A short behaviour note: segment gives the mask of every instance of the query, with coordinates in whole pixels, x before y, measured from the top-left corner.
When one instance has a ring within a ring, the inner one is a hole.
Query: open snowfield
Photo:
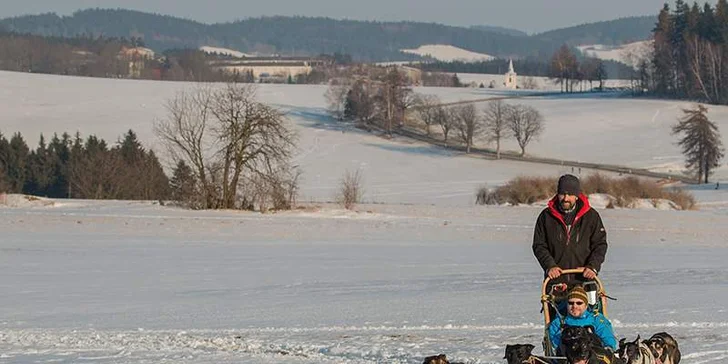
[[[17,363],[53,362],[66,363],[419,363],[427,355],[446,353],[449,358],[470,363],[500,363],[506,343],[540,343],[542,326],[539,307],[540,271],[530,251],[531,228],[540,207],[447,207],[391,205],[363,205],[354,213],[330,207],[266,215],[237,212],[193,212],[141,202],[57,201],[54,207],[1,208],[0,281],[4,301],[0,308],[0,362]],[[602,276],[614,301],[609,310],[618,336],[631,338],[665,330],[675,335],[682,348],[684,363],[724,363],[728,355],[728,280],[725,211],[668,211],[602,210],[611,245]]]
[[[286,110],[300,137],[296,162],[303,171],[302,198],[305,209],[273,214],[226,211],[189,211],[148,202],[59,200],[28,202],[13,195],[14,207],[0,206],[0,291],[0,363],[421,363],[424,356],[445,353],[452,360],[473,363],[501,363],[505,344],[530,343],[540,347],[543,325],[539,311],[541,272],[530,250],[533,224],[542,207],[473,207],[475,189],[484,183],[495,185],[521,174],[557,176],[570,168],[471,157],[399,138],[388,140],[333,121],[324,114],[323,86],[261,85],[259,99]],[[619,338],[668,331],[678,339],[685,364],[724,363],[728,360],[728,243],[728,182],[719,191],[710,186],[690,187],[700,202],[699,211],[600,210],[609,234],[610,250],[601,276],[613,298],[608,310]],[[113,141],[131,127],[146,146],[158,147],[152,131],[153,120],[164,116],[164,101],[191,84],[182,83],[75,78],[0,72],[0,130],[6,135],[20,130],[33,147],[39,134],[77,130]],[[517,100],[537,107],[545,115],[546,133],[526,150],[532,155],[671,170],[683,161],[668,129],[687,102],[558,95]],[[363,171],[366,204],[350,212],[328,204],[345,169]],[[502,95],[519,96],[525,93],[469,89],[421,88],[417,92],[438,94],[445,102]],[[726,136],[728,107],[710,107],[710,113]],[[725,166],[715,176],[728,180]]]

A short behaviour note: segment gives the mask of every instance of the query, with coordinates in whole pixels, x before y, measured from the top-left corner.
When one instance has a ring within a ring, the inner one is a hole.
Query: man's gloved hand
[[[562,269],[559,267],[553,267],[548,270],[547,274],[550,279],[554,279],[559,277],[562,273]]]
[[[584,278],[589,279],[593,279],[597,277],[597,274],[595,270],[591,268],[587,267],[584,270],[583,274]]]

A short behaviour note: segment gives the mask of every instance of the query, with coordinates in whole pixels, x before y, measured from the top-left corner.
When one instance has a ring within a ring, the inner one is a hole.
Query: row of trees
[[[225,81],[235,76],[242,82],[247,75],[228,75],[209,66],[206,54],[202,51],[190,49],[174,49],[166,51],[163,56],[154,59],[124,55],[122,51],[126,48],[139,46],[143,44],[139,39],[92,37],[63,38],[18,34],[0,31],[0,69],[11,71],[97,77],[123,78],[134,77],[145,79],[187,81]]]
[[[325,94],[328,104],[328,112],[337,120],[351,120],[365,127],[377,127],[383,129],[389,136],[397,128],[405,125],[409,110],[416,111],[427,135],[431,136],[431,127],[440,126],[445,143],[452,132],[456,133],[458,140],[462,141],[469,153],[476,139],[483,136],[496,143],[497,154],[500,159],[500,141],[513,136],[521,148],[521,155],[525,155],[525,147],[543,131],[543,118],[537,109],[524,105],[510,105],[498,100],[489,103],[487,109],[480,113],[473,103],[462,103],[454,105],[444,105],[437,96],[416,94],[411,89],[408,78],[395,67],[380,69],[381,73],[351,74],[330,85]]]
[[[206,84],[189,91],[183,91],[167,103],[167,115],[155,123],[155,131],[174,162],[171,180],[166,175],[154,152],[144,149],[131,129],[112,147],[103,140],[92,135],[84,141],[78,133],[73,137],[66,133],[61,136],[54,135],[48,144],[42,134],[36,150],[30,150],[21,135],[17,132],[8,140],[0,133],[0,192],[21,193],[58,198],[161,200],[172,199],[192,208],[284,209],[293,207],[296,198],[300,173],[290,162],[295,145],[296,136],[287,124],[285,115],[276,109],[256,101],[255,85],[230,83],[222,87]]]
[[[701,7],[696,3],[690,6],[682,0],[676,0],[674,7],[671,11],[669,4],[665,4],[659,14],[657,23],[653,31],[654,37],[654,47],[651,61],[647,60],[643,63],[645,86],[660,96],[701,100],[709,103],[728,104],[728,0],[719,0],[714,8],[708,3]]]
[[[168,198],[170,192],[168,180],[155,154],[150,150],[145,150],[137,139],[136,134],[130,130],[115,146],[109,146],[104,140],[91,135],[84,141],[77,132],[74,138],[65,132],[61,137],[55,134],[48,144],[41,134],[37,148],[31,150],[20,133],[16,133],[8,140],[0,133],[0,192],[21,193],[59,198],[114,199],[133,199],[156,200]]]
[[[365,68],[366,73],[354,71],[331,83],[325,94],[329,113],[338,120],[353,120],[367,127],[375,126],[384,129],[390,136],[394,129],[403,125],[406,111],[414,104],[414,94],[410,86],[410,80],[394,66],[387,68]]]
[[[519,104],[508,104],[501,100],[490,101],[484,110],[478,110],[474,103],[465,103],[448,106],[442,104],[437,96],[427,95],[418,97],[415,109],[427,135],[431,137],[431,127],[440,126],[445,143],[451,131],[455,131],[457,138],[466,148],[466,152],[470,153],[476,139],[483,138],[490,143],[495,143],[497,159],[501,158],[501,142],[507,139],[512,138],[516,140],[521,150],[521,156],[525,155],[525,147],[543,132],[544,128],[543,118],[539,111],[530,106]]]
[[[113,38],[92,38],[82,37],[70,39],[24,35],[4,32],[0,32],[0,69],[14,71],[87,76],[110,77],[117,77],[128,74],[128,62],[123,62],[118,55],[123,46],[132,46],[128,40]]]
[[[167,49],[162,54],[151,58],[143,57],[131,52],[123,52],[127,48],[144,46],[144,42],[138,38],[113,38],[82,36],[71,38],[49,37],[0,31],[0,70],[24,72],[112,78],[136,78],[158,80],[207,82],[230,82],[251,83],[255,82],[252,70],[231,73],[212,66],[213,61],[231,57],[217,54],[209,54],[197,49]],[[311,72],[288,77],[285,82],[303,84],[323,84],[336,75],[336,68],[330,65],[344,65],[351,64],[351,55],[336,53],[332,55],[319,54],[318,59],[324,60],[323,65],[314,67]],[[437,85],[453,81],[432,75],[428,80]]]
[[[582,85],[582,82],[589,82],[590,89],[593,89],[593,83],[598,81],[598,89],[603,89],[603,83],[607,76],[606,68],[602,60],[595,58],[585,58],[580,61],[570,47],[564,44],[555,52],[551,58],[549,76],[554,79],[560,84],[561,92],[574,92],[574,86]]]

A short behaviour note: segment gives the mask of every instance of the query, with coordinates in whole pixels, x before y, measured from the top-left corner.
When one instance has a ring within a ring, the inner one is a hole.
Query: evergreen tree
[[[72,142],[69,133],[63,133],[61,139],[55,133],[48,147],[49,153],[53,156],[52,160],[53,166],[53,173],[55,177],[53,182],[48,188],[47,193],[49,197],[63,198],[68,197],[69,191],[69,165],[71,152],[70,147]]]
[[[33,195],[48,196],[48,189],[53,183],[56,177],[53,168],[53,156],[50,152],[45,142],[45,139],[41,133],[38,146],[36,150],[32,151],[28,157],[28,176],[23,189],[24,193]]]
[[[347,93],[344,104],[344,111],[343,115],[345,119],[352,120],[357,117],[356,105],[356,101],[354,98],[353,89],[350,89]]]
[[[143,190],[146,190],[145,195],[140,196],[141,199],[150,200],[164,200],[169,198],[171,194],[169,177],[167,177],[161,164],[155,153],[151,150],[149,150],[146,155],[144,161],[145,169],[145,186]]]
[[[8,187],[10,193],[22,193],[24,185],[27,179],[27,164],[29,153],[29,149],[21,134],[16,132],[11,139],[9,145],[9,153],[7,161]]]
[[[706,115],[708,111],[706,107],[702,105],[698,105],[692,109],[683,109],[684,116],[678,120],[678,124],[673,126],[672,131],[674,135],[679,134],[683,135],[677,144],[682,147],[683,154],[686,156],[686,167],[695,172],[698,182],[704,177],[704,183],[708,183],[708,180],[711,170],[719,166],[720,159],[724,156],[721,139],[717,125],[708,119]]]
[[[728,43],[728,0],[719,0],[716,5],[715,12],[714,11],[715,29],[717,34],[718,42],[722,44]]]
[[[144,156],[145,152],[141,144],[138,140],[136,133],[130,129],[124,136],[122,141],[119,142],[119,146],[121,155],[123,160],[128,164],[133,165],[141,162]]]
[[[171,191],[171,198],[176,201],[182,203],[189,203],[195,194],[195,178],[192,170],[183,160],[179,160],[173,171],[173,175],[169,184]]]
[[[460,80],[456,72],[452,77],[452,87],[462,87],[461,81]]]
[[[0,193],[7,192],[9,187],[8,184],[9,180],[8,169],[8,163],[10,152],[10,147],[8,141],[0,131]]]
[[[675,11],[673,16],[672,31],[670,39],[673,52],[674,69],[676,76],[676,86],[675,90],[678,96],[683,97],[687,96],[688,84],[687,77],[688,63],[688,59],[686,43],[686,38],[688,34],[689,22],[689,15],[690,7],[682,0],[676,0]]]
[[[704,5],[703,10],[698,21],[698,29],[697,29],[699,37],[709,41],[713,43],[720,43],[719,30],[716,21],[716,16],[710,4],[706,2]]]

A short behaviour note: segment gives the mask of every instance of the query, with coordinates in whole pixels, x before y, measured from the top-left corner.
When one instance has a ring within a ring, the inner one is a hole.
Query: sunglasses
[[[579,306],[584,305],[584,302],[578,301],[568,301],[568,305],[572,306],[574,305]]]

